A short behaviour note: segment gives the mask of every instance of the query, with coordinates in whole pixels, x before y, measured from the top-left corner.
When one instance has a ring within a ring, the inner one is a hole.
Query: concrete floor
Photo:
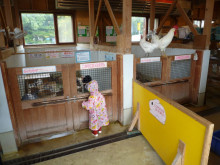
[[[158,155],[157,154],[143,136],[139,136],[113,143],[102,146],[84,151],[69,155],[54,159],[39,163],[38,165],[61,165],[59,164],[66,165],[120,165],[165,165]]]

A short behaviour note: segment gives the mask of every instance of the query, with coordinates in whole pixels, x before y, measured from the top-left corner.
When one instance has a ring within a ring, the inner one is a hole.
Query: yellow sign
[[[209,152],[211,140],[210,136],[212,135],[214,125],[208,121],[200,117],[182,106],[171,100],[166,98],[148,87],[144,87],[140,84],[133,82],[133,100],[134,112],[136,109],[138,101],[140,104],[140,131],[160,156],[166,164],[171,164],[176,156],[179,140],[182,140],[186,145],[184,165],[199,165],[203,162],[208,160],[208,156],[207,152],[204,152],[205,149]],[[159,108],[155,107],[156,103]],[[156,112],[152,113],[152,109]]]
[[[141,23],[137,23],[137,30],[140,31],[140,29]]]

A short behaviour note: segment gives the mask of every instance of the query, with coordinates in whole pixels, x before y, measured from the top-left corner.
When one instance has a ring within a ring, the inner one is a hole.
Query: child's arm
[[[94,105],[94,97],[92,96],[90,96],[88,100],[89,101],[83,101],[82,106],[84,108],[88,110],[92,110]]]

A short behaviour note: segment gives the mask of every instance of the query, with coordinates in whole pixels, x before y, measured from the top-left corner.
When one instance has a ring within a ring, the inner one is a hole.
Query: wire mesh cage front
[[[111,69],[112,68],[100,68],[96,69],[92,69],[80,70],[76,71],[77,83],[77,92],[80,93],[84,93],[88,92],[85,87],[85,83],[82,82],[83,77],[87,76],[87,75],[91,76],[92,80],[96,80],[98,83],[99,91],[107,90],[112,89],[111,78],[112,78]]]
[[[50,97],[63,96],[63,92],[62,73],[60,72],[51,72],[49,73],[32,74],[24,75],[19,75],[17,76],[19,87],[21,98],[21,100],[34,100],[36,99]]]
[[[171,79],[177,79],[181,78],[190,77],[191,73],[191,59],[189,60],[184,60],[172,61],[171,66]]]
[[[153,62],[149,63],[141,63],[136,65],[136,79],[143,83],[156,81],[161,80],[161,74],[162,66],[162,62]]]

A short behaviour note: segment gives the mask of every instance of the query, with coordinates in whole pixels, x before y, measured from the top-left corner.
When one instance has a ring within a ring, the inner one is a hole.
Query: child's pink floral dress
[[[97,81],[94,80],[89,82],[87,88],[90,93],[90,97],[89,97],[88,101],[84,101],[82,104],[82,107],[88,110],[89,110],[89,127],[92,131],[96,131],[100,129],[100,127],[109,125],[109,120],[108,118],[106,104],[104,96],[98,91],[98,85]]]

